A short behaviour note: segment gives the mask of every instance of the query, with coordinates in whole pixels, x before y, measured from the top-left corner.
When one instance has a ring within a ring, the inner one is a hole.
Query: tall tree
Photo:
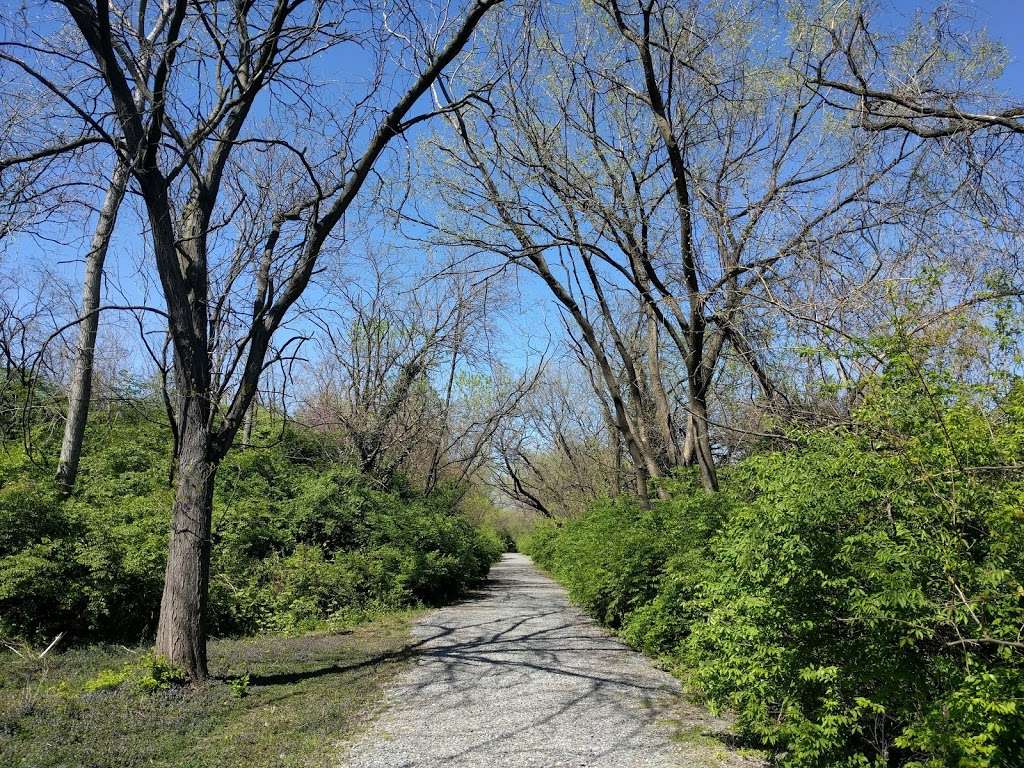
[[[553,3],[528,41],[494,39],[481,69],[498,82],[487,109],[460,109],[452,140],[440,140],[445,170],[437,174],[444,202],[466,215],[461,229],[445,220],[439,227],[446,241],[501,255],[541,276],[578,326],[600,376],[612,383],[616,377],[583,305],[598,306],[619,357],[629,348],[608,311],[615,293],[630,292],[654,324],[654,347],[669,348],[683,363],[686,439],[674,455],[679,462],[694,457],[706,489],[717,488],[712,388],[728,354],[746,363],[769,403],[784,404],[785,396],[747,337],[752,326],[774,322],[777,289],[826,264],[835,265],[838,254],[888,227],[908,196],[895,180],[914,165],[916,150],[888,137],[864,137],[833,121],[830,105],[788,74],[786,53],[769,43],[777,20],[771,2],[693,3],[662,0],[599,2],[577,14]],[[613,410],[636,464],[645,461],[641,438],[624,423],[632,417],[625,402]],[[673,450],[661,391],[648,389],[666,449]],[[645,395],[642,374],[627,370],[623,378],[638,402]],[[558,256],[565,279],[558,280],[548,260]],[[445,93],[457,94],[460,83],[445,81]]]
[[[217,468],[243,423],[264,368],[281,355],[273,346],[274,336],[314,275],[317,261],[386,149],[398,137],[434,112],[413,113],[440,73],[460,54],[481,18],[501,0],[472,1],[460,17],[442,15],[441,28],[427,29],[421,7],[403,3],[381,17],[375,5],[343,5],[324,0],[272,0],[244,3],[169,0],[156,8],[142,1],[134,8],[115,7],[106,1],[63,0],[86,52],[61,51],[44,63],[101,75],[98,103],[75,103],[73,109],[92,133],[114,148],[128,168],[144,208],[174,355],[173,382],[177,472],[167,567],[155,650],[196,679],[206,677],[206,622],[213,482]],[[350,113],[340,115],[323,87],[311,79],[308,62],[317,56],[330,67],[330,52],[344,44],[362,47],[372,82],[366,98],[353,101]],[[298,145],[315,137],[306,124],[270,130],[260,119],[278,109],[318,114],[333,133],[308,150]],[[277,176],[268,186],[251,171],[261,156],[277,152]],[[250,194],[274,198],[269,215],[240,218]],[[4,55],[41,84],[52,83],[42,64]],[[250,311],[237,310],[242,289],[247,289]],[[399,91],[390,104],[380,102],[395,86]],[[397,47],[404,56],[400,66],[391,63]]]
[[[63,495],[71,494],[76,481],[92,394],[95,351],[100,316],[101,288],[105,261],[120,207],[126,192],[130,175],[127,164],[117,160],[110,182],[99,209],[97,224],[86,255],[78,327],[78,336],[72,373],[68,388],[68,409],[56,477],[58,491]]]

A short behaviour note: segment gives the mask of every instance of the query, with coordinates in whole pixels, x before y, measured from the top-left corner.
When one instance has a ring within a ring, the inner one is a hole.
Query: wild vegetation
[[[1024,607],[1024,543],[1019,535],[1024,507],[1024,478],[1016,470],[1024,456],[1024,390],[1018,381],[1000,398],[954,382],[909,351],[893,355],[885,373],[867,384],[864,399],[844,427],[790,431],[788,449],[758,452],[723,471],[722,492],[708,495],[686,477],[665,481],[666,499],[645,510],[629,497],[601,501],[579,518],[537,529],[526,547],[587,609],[637,647],[663,657],[710,703],[736,712],[742,735],[774,748],[781,764],[792,766],[1009,766],[1024,761],[1024,672],[1020,660]]]
[[[469,520],[461,507],[466,490],[450,482],[425,493],[399,475],[385,483],[346,461],[342,434],[281,423],[265,413],[252,430],[257,444],[232,454],[220,474],[214,496],[208,632],[219,640],[211,644],[213,682],[183,696],[184,671],[137,645],[152,638],[156,626],[165,565],[169,506],[170,436],[159,399],[136,398],[90,419],[74,495],[62,497],[41,457],[57,455],[58,426],[38,417],[31,431],[31,452],[19,443],[7,444],[0,474],[0,634],[6,645],[0,671],[0,760],[9,765],[54,766],[81,764],[119,768],[134,765],[283,765],[331,764],[334,746],[362,721],[408,645],[407,609],[449,601],[480,582],[505,546],[496,533]],[[56,637],[59,650],[37,658]],[[281,687],[288,689],[288,705],[279,705]]]
[[[137,721],[163,729],[167,711],[212,733],[243,712],[213,675],[244,677],[222,653],[252,644],[284,653],[275,684],[295,684],[282,667],[317,663],[276,643],[326,631],[316,653],[358,654],[341,633],[411,608],[449,601],[480,582],[497,555],[519,541],[594,614],[639,648],[664,659],[709,705],[733,712],[742,738],[769,748],[780,766],[1007,768],[1024,762],[1024,563],[1022,559],[1024,128],[1019,52],[956,3],[865,0],[469,0],[454,2],[298,0],[64,0],[0,9],[0,639],[4,643],[1,729],[28,765],[82,711],[110,713],[146,690],[156,698]],[[178,748],[171,737],[129,757],[115,751],[79,762],[158,762]],[[95,643],[143,644],[128,655]]]
[[[358,730],[379,702],[383,687],[402,667],[408,655],[409,616],[391,613],[349,631],[214,640],[210,646],[211,678],[205,685],[184,688],[142,649],[103,644],[74,648],[38,659],[7,653],[0,662],[0,756],[6,765],[39,768],[85,765],[101,768],[133,768],[137,766],[165,766],[169,768],[263,768],[337,765],[338,744]]]
[[[209,631],[216,636],[348,626],[366,616],[416,605],[445,602],[480,581],[503,548],[495,533],[485,534],[458,512],[459,488],[449,487],[423,493],[397,477],[386,485],[338,461],[336,436],[289,425],[269,445],[236,452],[226,464],[215,491]],[[62,500],[54,488],[47,467],[32,464],[23,448],[9,447],[3,458],[0,506],[4,531],[0,556],[0,635],[42,641],[64,631],[70,639],[136,643],[154,633],[166,555],[167,508],[170,500],[168,430],[159,423],[159,405],[142,401],[130,408],[117,408],[90,426],[76,495]],[[53,447],[38,443],[33,450],[45,453]],[[270,423],[255,432],[272,431]]]

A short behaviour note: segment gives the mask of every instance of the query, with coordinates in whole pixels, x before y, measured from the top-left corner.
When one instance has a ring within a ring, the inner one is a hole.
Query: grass
[[[339,746],[353,735],[379,702],[383,687],[407,659],[411,613],[389,615],[344,632],[310,634],[297,637],[272,636],[214,641],[209,645],[211,680],[202,686],[141,693],[131,686],[87,692],[86,683],[141,658],[147,649],[100,646],[72,650],[52,658],[23,659],[10,652],[0,653],[0,765],[13,768],[132,768],[136,766],[174,766],[178,768],[249,768],[335,765]]]

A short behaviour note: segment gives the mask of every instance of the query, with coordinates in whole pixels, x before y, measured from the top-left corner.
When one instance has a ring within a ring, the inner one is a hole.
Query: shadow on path
[[[507,555],[493,569],[487,587],[461,603],[434,612],[417,623],[414,643],[401,653],[415,656],[415,664],[388,689],[387,709],[350,750],[346,764],[354,768],[395,768],[557,766],[637,767],[751,765],[705,734],[724,732],[725,724],[682,702],[678,682],[602,630],[569,603],[562,588],[539,572],[524,555]],[[330,669],[301,674],[331,674]]]

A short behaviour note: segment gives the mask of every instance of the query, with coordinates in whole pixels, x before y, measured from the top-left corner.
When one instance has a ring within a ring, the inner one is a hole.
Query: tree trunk
[[[118,161],[99,212],[99,216],[85,264],[77,350],[73,374],[70,382],[68,412],[55,481],[60,494],[67,497],[72,491],[76,481],[90,405],[95,347],[98,327],[102,277],[105,259],[129,178],[129,170],[126,164]]]
[[[689,405],[693,419],[691,425],[694,436],[694,447],[703,487],[709,491],[718,491],[719,486],[715,464],[710,442],[706,394],[698,388],[690,387]]]
[[[156,641],[156,653],[184,670],[191,680],[201,680],[207,676],[206,638],[207,630],[206,622],[210,559],[212,499],[217,462],[213,456],[207,422],[194,399],[182,412],[180,445],[169,549]]]
[[[613,446],[614,454],[614,463],[613,482],[611,491],[611,495],[614,499],[621,495],[622,489],[622,475],[623,469],[621,437],[617,430],[612,432],[614,442]]]
[[[659,338],[657,320],[648,308],[647,330],[648,334],[648,360],[650,368],[650,380],[655,409],[655,416],[660,437],[662,458],[668,468],[673,468],[679,465],[680,461],[668,398],[662,379]]]
[[[243,448],[251,447],[252,439],[256,418],[256,412],[258,407],[256,399],[254,398],[246,415],[243,430]]]
[[[682,466],[692,466],[696,461],[696,430],[692,413],[687,415],[687,424],[683,447],[682,446],[680,462]]]

